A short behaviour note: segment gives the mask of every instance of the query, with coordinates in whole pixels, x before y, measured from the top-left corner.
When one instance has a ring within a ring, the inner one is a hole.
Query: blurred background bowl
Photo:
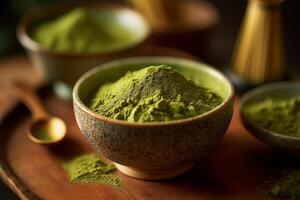
[[[241,118],[243,124],[249,132],[255,137],[264,143],[269,145],[275,149],[281,151],[286,152],[291,154],[300,155],[300,137],[295,137],[283,135],[260,127],[256,125],[245,115],[244,110],[247,106],[256,102],[260,102],[266,99],[289,99],[300,95],[300,83],[292,82],[276,82],[278,83],[273,83],[261,86],[248,92],[241,98],[240,111]]]
[[[207,1],[199,1],[163,0],[165,1],[157,0],[129,0],[133,7],[141,13],[149,23],[152,29],[151,35],[148,41],[153,44],[181,49],[186,51],[203,59],[208,59],[209,53],[210,40],[214,29],[219,21],[219,11],[214,5]]]
[[[91,54],[77,53],[65,53],[57,52],[53,50],[44,48],[31,38],[31,31],[37,26],[44,22],[55,18],[79,6],[76,5],[71,5],[63,4],[29,11],[20,21],[17,30],[18,39],[25,48],[34,66],[42,75],[46,81],[57,81],[56,90],[60,97],[68,98],[71,94],[70,90],[77,79],[86,71],[98,64],[111,60],[134,54],[141,45],[147,38],[150,31],[147,23],[141,15],[135,11],[125,6],[120,5],[108,4],[98,5],[79,5],[88,9],[99,11],[99,17],[103,12],[105,16],[110,15],[106,18],[112,22],[109,23],[114,23],[120,26],[126,27],[137,39],[125,48],[108,53],[95,53]]]
[[[233,109],[234,93],[232,85],[221,73],[205,64],[185,59],[170,57],[133,57],[135,58],[121,59],[101,65],[82,76],[75,86],[73,92],[73,100],[76,119],[81,130],[95,150],[114,162],[119,170],[128,175],[138,178],[152,180],[164,179],[174,177],[181,174],[190,169],[194,162],[208,153],[221,138],[225,133],[231,120]],[[162,64],[167,64],[204,87],[212,89],[223,98],[223,102],[218,106],[209,112],[193,117],[176,121],[147,123],[132,123],[125,121],[111,119],[97,114],[92,111],[88,108],[89,103],[91,97],[101,84],[108,82],[115,81],[129,71],[137,70],[152,65],[159,65]]]

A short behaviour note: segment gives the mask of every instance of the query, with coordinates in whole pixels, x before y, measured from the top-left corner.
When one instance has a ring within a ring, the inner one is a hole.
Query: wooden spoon
[[[67,129],[64,121],[58,117],[54,117],[47,113],[43,107],[42,103],[33,90],[23,84],[19,83],[14,83],[13,86],[14,91],[14,95],[27,106],[30,110],[32,114],[32,120],[30,124],[28,132],[28,136],[30,140],[36,143],[43,144],[54,144],[62,141],[66,134]]]

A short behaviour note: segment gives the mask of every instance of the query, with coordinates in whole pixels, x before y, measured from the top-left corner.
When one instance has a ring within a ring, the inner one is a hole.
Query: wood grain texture
[[[36,87],[41,81],[41,77],[33,68],[29,62],[28,59],[23,56],[19,55],[21,56],[15,56],[0,60],[0,91],[1,89],[0,98],[0,120],[4,114],[13,106],[14,106],[16,102],[14,96],[10,94],[10,89],[8,86],[9,82],[17,80],[18,81],[27,83],[28,85],[32,87]]]
[[[112,188],[104,185],[74,184],[69,183],[66,174],[61,166],[61,161],[76,155],[93,151],[90,146],[80,132],[75,122],[71,105],[57,99],[51,95],[47,95],[44,100],[49,112],[60,117],[65,120],[69,128],[67,139],[61,144],[49,148],[32,143],[26,136],[24,131],[30,119],[29,112],[22,106],[17,107],[5,119],[1,126],[0,145],[1,150],[0,153],[1,175],[9,186],[13,188],[22,199],[102,199],[157,199],[173,199],[171,200],[181,199],[265,199],[259,193],[257,189],[266,180],[268,172],[269,162],[272,157],[272,153],[269,148],[262,144],[245,132],[239,121],[236,111],[229,130],[222,142],[217,146],[213,152],[204,159],[198,162],[192,170],[180,177],[166,181],[156,182],[151,182],[143,181],[131,178],[124,175],[119,172],[115,172],[123,179],[123,186],[119,189]],[[237,111],[237,104],[234,110]]]
[[[29,111],[22,105],[15,107],[15,102],[6,89],[0,84],[1,91],[0,98],[0,118],[4,115],[0,128],[0,176],[11,189],[22,199],[53,199],[57,200],[64,199],[78,200],[83,199],[107,199],[111,200],[118,199],[174,200],[178,199],[191,200],[195,199],[212,200],[238,200],[267,199],[258,193],[258,189],[269,177],[274,167],[274,154],[269,148],[248,134],[240,123],[238,115],[238,102],[236,103],[234,116],[230,127],[224,138],[211,154],[197,163],[195,167],[183,176],[166,181],[156,182],[148,182],[130,178],[118,172],[115,173],[122,178],[124,183],[122,188],[116,189],[103,185],[70,184],[67,180],[67,176],[61,166],[61,161],[70,158],[74,155],[93,151],[81,134],[75,122],[71,105],[56,99],[47,89],[41,94],[49,112],[66,120],[68,128],[68,136],[64,143],[49,148],[32,143],[25,135],[25,129],[28,124],[30,117]],[[24,57],[18,57],[0,62],[0,82],[13,79],[22,80],[35,86],[40,80]],[[5,117],[4,112],[12,109]]]

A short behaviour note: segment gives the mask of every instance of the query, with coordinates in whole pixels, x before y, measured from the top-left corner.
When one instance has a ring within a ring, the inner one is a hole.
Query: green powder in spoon
[[[163,65],[158,66],[150,66],[134,72],[129,72],[114,83],[108,83],[103,85],[99,88],[91,102],[90,108],[97,113],[114,119],[124,120],[132,122],[155,122],[177,120],[195,116],[209,111],[217,106],[222,102],[222,98],[211,90],[202,87],[190,80],[188,80],[182,75],[170,67]]]
[[[100,159],[100,157],[94,154],[89,154],[85,155],[82,155],[64,163],[63,164],[64,169],[68,172],[68,175],[70,182],[85,183],[94,183],[107,184],[112,186],[117,187],[121,186],[121,182],[120,178],[116,176],[111,174],[115,169],[114,165],[107,164]]]
[[[42,141],[49,142],[56,140],[56,138],[50,134],[49,135],[49,130],[48,130],[44,128],[40,127],[36,132],[34,135],[34,137]]]

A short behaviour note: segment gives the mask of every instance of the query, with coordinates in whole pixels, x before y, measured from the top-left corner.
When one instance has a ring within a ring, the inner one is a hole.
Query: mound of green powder
[[[300,96],[286,100],[267,99],[263,101],[250,105],[245,108],[243,112],[252,122],[258,126],[277,133],[284,135],[291,136],[300,137]]]
[[[86,155],[82,155],[64,163],[63,164],[64,169],[68,172],[68,174],[70,182],[87,183],[94,183],[107,184],[115,187],[119,187],[121,184],[121,180],[116,176],[109,174],[115,170],[115,169],[114,165],[108,165],[101,160],[97,155],[92,154],[88,154]]]
[[[215,93],[205,88],[201,87],[192,81],[187,79],[182,75],[170,67],[163,65],[160,66],[150,66],[134,72],[129,72],[114,83],[110,83],[100,86],[91,103],[90,108],[97,113],[114,119],[125,120],[132,122],[155,122],[175,120],[191,117],[204,113],[212,109],[222,102],[222,98]]]
[[[296,200],[300,199],[300,170],[294,169],[296,170],[289,170],[282,172],[281,176],[280,176],[276,179],[272,181],[268,184],[266,185],[265,190],[266,194],[272,196],[279,198],[286,199],[291,199]]]
[[[40,44],[44,47],[58,52],[79,53],[101,53],[110,52],[128,45],[134,40],[131,33],[123,27],[112,22],[109,15],[103,13],[100,15],[95,11],[93,12],[83,8],[77,8],[51,21],[45,22],[36,27],[31,36]]]

